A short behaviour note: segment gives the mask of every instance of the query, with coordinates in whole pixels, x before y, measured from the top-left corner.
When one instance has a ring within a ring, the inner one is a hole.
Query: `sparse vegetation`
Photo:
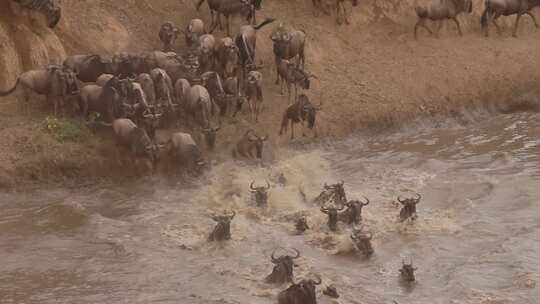
[[[89,143],[95,139],[92,133],[89,129],[82,121],[74,119],[63,119],[49,116],[44,119],[44,127],[46,131],[54,136],[54,138],[60,142],[64,142],[69,141],[79,143]]]

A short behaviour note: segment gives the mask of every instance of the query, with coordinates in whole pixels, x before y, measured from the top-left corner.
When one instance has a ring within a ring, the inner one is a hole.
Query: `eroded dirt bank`
[[[474,0],[474,14],[459,16],[463,24],[464,37],[458,37],[453,24],[444,25],[440,40],[421,32],[419,41],[413,41],[412,30],[415,20],[413,1],[365,1],[353,10],[350,26],[337,26],[332,16],[314,18],[310,0],[300,1],[265,1],[261,17],[273,17],[295,28],[304,30],[308,33],[307,68],[319,77],[308,94],[315,102],[324,101],[319,123],[321,137],[342,136],[358,130],[385,130],[415,119],[452,115],[467,121],[471,109],[506,110],[514,103],[526,99],[535,102],[540,78],[539,35],[528,18],[523,18],[518,39],[510,37],[510,20],[504,20],[504,34],[486,39],[479,35],[479,17],[483,3]],[[206,3],[198,13],[193,1],[163,0],[158,2],[146,0],[130,0],[121,2],[101,1],[61,1],[63,19],[54,31],[47,29],[38,14],[24,12],[9,0],[0,4],[0,49],[2,56],[0,60],[0,89],[4,90],[12,85],[20,72],[50,62],[60,62],[68,53],[95,53],[110,54],[123,50],[135,52],[160,48],[157,32],[163,20],[171,20],[182,27],[189,19],[199,16],[208,22],[209,18]],[[101,177],[117,170],[110,157],[109,142],[105,139],[93,139],[82,142],[59,141],[43,129],[44,119],[50,114],[41,98],[35,98],[30,112],[26,113],[15,95],[0,99],[0,137],[3,143],[0,147],[0,184],[10,186],[26,180],[66,181],[78,177]],[[274,150],[287,143],[286,137],[277,138],[282,113],[288,104],[286,98],[279,95],[279,87],[274,85],[275,76],[269,32],[277,23],[260,30],[256,56],[265,61],[265,109],[261,122],[253,126],[246,112],[240,119],[227,122],[218,140],[218,150],[227,155],[230,145],[250,126],[261,132],[269,132]],[[181,39],[177,45],[178,52],[184,48]]]

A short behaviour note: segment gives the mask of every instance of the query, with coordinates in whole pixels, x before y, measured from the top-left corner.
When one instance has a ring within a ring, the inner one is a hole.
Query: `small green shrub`
[[[61,119],[54,117],[46,117],[44,121],[44,127],[46,131],[54,136],[56,140],[60,142],[64,142],[68,141],[80,143],[87,143],[91,142],[94,138],[94,136],[87,126],[81,121],[76,120],[72,119]]]

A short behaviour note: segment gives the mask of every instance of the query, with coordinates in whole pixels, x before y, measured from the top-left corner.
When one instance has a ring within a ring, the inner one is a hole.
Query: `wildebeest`
[[[302,233],[309,229],[309,227],[307,223],[307,220],[305,216],[299,217],[295,225],[296,230],[298,233]]]
[[[112,61],[114,68],[115,66],[116,74],[120,77],[130,77],[138,75],[138,74],[147,72],[144,67],[144,60],[143,56],[129,53],[125,52],[120,52],[112,55]]]
[[[129,119],[123,118],[115,119],[112,123],[112,127],[117,140],[118,145],[123,146],[129,149],[133,156],[145,158],[151,161],[154,166],[157,161],[159,149],[163,148],[163,145],[157,145],[152,142],[145,130],[136,126],[134,122]]]
[[[281,60],[277,68],[278,78],[280,85],[280,91],[283,96],[283,88],[285,84],[288,92],[288,99],[290,102],[291,94],[291,85],[294,86],[295,101],[297,97],[297,88],[299,85],[302,89],[307,90],[310,88],[310,78],[318,78],[313,74],[307,72],[300,68],[296,66],[296,64],[287,60],[281,59]]]
[[[156,105],[156,91],[152,77],[147,73],[140,73],[136,78],[136,82],[139,83],[146,97],[146,100],[148,104],[152,106]]]
[[[346,203],[347,209],[343,212],[341,213],[340,218],[344,223],[349,224],[358,224],[362,222],[362,208],[368,205],[370,202],[368,198],[364,197],[366,202],[362,202],[358,200],[352,200]]]
[[[341,181],[338,183],[330,185],[324,184],[323,191],[314,200],[315,203],[323,205],[331,201],[335,203],[340,205],[344,205],[347,201],[346,194],[344,188],[344,181]]]
[[[360,229],[354,229],[351,233],[350,237],[353,242],[355,246],[360,252],[366,256],[371,256],[374,252],[371,242],[373,235],[371,232],[365,232]]]
[[[175,42],[178,37],[179,30],[173,23],[169,21],[161,25],[160,30],[158,35],[160,40],[163,44],[163,49],[165,52],[172,51]]]
[[[221,104],[221,101],[217,102],[225,97],[225,91],[222,80],[217,72],[206,72],[201,75],[202,85],[207,89],[211,99],[212,103],[211,112],[214,116],[215,110],[213,106],[217,104]]]
[[[267,205],[268,201],[268,191],[270,188],[270,184],[266,180],[267,186],[262,186],[254,187],[254,180],[250,185],[250,190],[255,196],[255,200],[258,206],[263,206]]]
[[[403,207],[400,211],[400,221],[404,221],[410,218],[414,220],[417,216],[416,210],[416,206],[420,201],[422,197],[420,194],[416,193],[417,198],[411,198],[401,199],[399,196],[398,199],[399,203],[401,203]]]
[[[240,26],[239,33],[235,36],[234,40],[240,52],[240,62],[242,67],[242,71],[245,75],[248,67],[256,68],[255,62],[256,54],[256,41],[257,37],[256,32],[264,26],[271,23],[276,20],[272,18],[268,18],[260,24],[256,26],[248,25]]]
[[[100,75],[105,74],[115,74],[115,69],[114,69],[112,61],[103,57],[99,55],[73,55],[66,58],[63,63],[64,66],[74,71],[78,79],[84,82],[95,82]]]
[[[190,172],[195,173],[199,173],[202,168],[206,163],[202,157],[201,151],[189,133],[175,132],[171,137],[169,141],[169,154],[180,168],[186,168]]]
[[[230,240],[231,238],[230,224],[232,220],[236,214],[233,210],[231,215],[212,216],[212,219],[217,222],[217,223],[213,230],[210,234],[208,240],[211,241],[217,241]]]
[[[186,107],[187,114],[191,116],[195,123],[201,128],[204,135],[207,146],[211,151],[215,147],[216,135],[220,129],[220,126],[214,128],[211,124],[211,120],[210,116],[212,105],[211,99],[207,89],[200,85],[195,85],[190,88],[188,100]]]
[[[334,298],[336,299],[340,297],[335,286],[329,285],[331,286],[327,286],[325,290],[323,290],[323,294],[329,297]]]
[[[318,276],[317,281],[310,279],[304,279],[297,283],[294,283],[286,289],[282,291],[278,294],[278,304],[316,304],[316,285],[320,285],[323,281]]]
[[[83,117],[87,118],[90,112],[95,112],[100,114],[105,121],[110,122],[117,118],[121,118],[119,114],[121,110],[122,102],[120,94],[113,84],[115,78],[113,78],[103,87],[96,85],[88,85],[81,88],[79,95],[79,108]]]
[[[221,0],[207,0],[211,16],[211,18],[210,29],[215,28],[216,24],[218,24],[221,31],[223,28],[221,23],[220,14],[218,11],[220,4]],[[205,0],[199,0],[199,1],[196,6],[197,11],[199,11],[202,4]]]
[[[216,69],[221,76],[225,78],[239,76],[239,72],[240,54],[238,49],[231,37],[225,37],[218,42],[215,53]]]
[[[345,5],[345,1],[351,1],[353,7],[356,7],[358,4],[358,0],[334,0],[336,1],[335,5],[336,13],[336,22],[339,24],[343,23],[340,17],[342,17],[347,25],[348,24],[350,23],[348,19],[346,10]],[[330,15],[330,11],[327,10],[322,4],[322,0],[312,0],[314,8],[315,8],[315,15],[318,15],[318,11],[320,10],[324,12],[325,14]]]
[[[427,19],[434,21],[439,21],[439,26],[437,32],[437,36],[444,19],[452,19],[456,24],[459,35],[462,35],[460,24],[457,18],[458,15],[463,12],[472,13],[472,0],[433,0],[429,6],[416,6],[415,9],[418,19],[414,28],[414,38],[417,39],[417,31],[418,27],[423,27],[431,34],[433,33],[426,23]]]
[[[289,105],[283,115],[281,126],[279,133],[279,136],[286,132],[290,122],[291,128],[291,139],[294,139],[294,124],[298,123],[302,123],[307,122],[307,127],[310,129],[314,129],[315,125],[317,111],[320,111],[322,108],[322,101],[316,108],[310,101],[306,94],[302,94],[297,98],[296,102],[291,105]],[[317,135],[316,131],[314,135]]]
[[[235,117],[238,112],[241,111],[241,108],[246,99],[242,94],[239,88],[239,82],[238,77],[229,77],[223,82],[223,86],[225,93],[225,98],[218,98],[216,101],[220,108],[220,115],[223,116],[228,113],[232,113],[232,117]]]
[[[75,74],[70,69],[60,66],[50,65],[45,67],[21,73],[18,77],[14,86],[6,91],[0,91],[0,96],[6,96],[14,92],[19,85],[23,86],[24,100],[28,103],[29,97],[29,93],[33,92],[40,95],[45,95],[48,104],[53,103],[54,107],[54,114],[57,115],[58,103],[64,106],[66,97],[73,95],[78,93],[78,86]]]
[[[344,204],[339,207],[331,206],[327,207],[323,206],[321,207],[320,211],[328,215],[328,221],[327,223],[330,230],[334,231],[337,229],[337,225],[339,217],[339,211],[342,211],[344,208]]]
[[[414,272],[418,269],[414,267],[413,268],[413,264],[412,259],[410,264],[406,264],[404,260],[402,262],[402,268],[400,269],[400,273],[403,280],[407,282],[414,282],[415,280],[415,276]]]
[[[218,17],[218,22],[213,22],[210,28],[209,32],[213,32],[216,27],[220,24],[220,29],[222,28],[220,20],[220,15],[223,15],[226,19],[226,28],[227,36],[230,36],[230,30],[229,21],[230,17],[235,15],[239,15],[243,18],[248,21],[252,21],[254,14],[255,10],[253,2],[258,1],[260,4],[261,0],[220,0],[212,3],[212,7],[210,7],[211,12],[212,16],[213,14],[212,10],[216,12]],[[200,0],[197,5],[198,9],[205,0]],[[211,4],[209,1],[209,7]]]
[[[246,99],[247,99],[253,121],[258,122],[258,118],[264,99],[262,90],[263,82],[262,73],[255,71],[250,71],[248,74],[246,83],[245,88]]]
[[[536,0],[485,0],[485,9],[481,17],[481,25],[485,35],[488,36],[489,23],[492,22],[496,27],[498,32],[501,33],[501,30],[496,21],[500,16],[508,16],[516,14],[516,19],[512,36],[517,37],[517,32],[520,19],[522,15],[529,15],[532,19],[536,28],[540,28],[540,26],[531,11],[534,7],[540,6],[540,1]]]
[[[12,0],[18,3],[23,7],[41,12],[46,17],[46,21],[49,28],[54,28],[58,23],[61,17],[61,8],[57,5],[55,0]]]
[[[150,73],[154,86],[156,94],[156,98],[157,104],[161,104],[171,108],[173,107],[174,93],[173,95],[174,89],[173,82],[165,70],[158,68],[154,68]]]
[[[277,284],[281,284],[287,282],[292,282],[294,278],[293,270],[295,265],[294,260],[300,257],[300,253],[297,249],[293,248],[296,253],[296,256],[285,255],[279,256],[277,259],[275,256],[275,249],[271,255],[271,260],[274,265],[272,273],[265,278],[265,282],[270,283]]]
[[[189,94],[191,86],[188,80],[183,78],[181,78],[176,81],[175,86],[175,91],[176,101],[179,105],[185,111],[188,102],[189,96]]]
[[[210,34],[205,34],[199,37],[199,48],[198,46],[200,70],[202,72],[207,72],[213,70],[215,61],[214,55],[215,55],[216,42],[214,36]]]
[[[188,24],[184,33],[186,44],[189,48],[199,41],[199,37],[205,34],[206,32],[205,28],[204,23],[201,19],[192,19]],[[220,1],[218,0],[209,0],[209,4],[214,1]]]
[[[289,32],[283,31],[281,23],[278,28],[270,37],[273,42],[273,50],[275,59],[276,71],[276,84],[278,84],[280,79],[279,72],[279,66],[282,59],[291,61],[292,59],[297,58],[297,66],[301,66],[303,70],[305,67],[305,54],[304,52],[306,35],[304,31],[294,30]]]
[[[234,158],[241,157],[252,159],[257,159],[255,158],[261,159],[262,155],[264,142],[268,139],[268,135],[261,137],[256,135],[254,131],[250,129],[245,133],[236,145],[232,153]]]

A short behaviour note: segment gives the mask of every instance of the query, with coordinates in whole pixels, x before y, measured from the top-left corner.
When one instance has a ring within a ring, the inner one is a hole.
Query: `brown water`
[[[151,180],[120,186],[97,186],[76,191],[63,189],[45,189],[36,193],[0,194],[0,303],[276,303],[276,294],[287,286],[269,286],[262,279],[271,272],[270,253],[276,247],[296,247],[303,253],[294,272],[299,277],[319,273],[324,283],[337,285],[341,303],[440,303],[539,303],[540,297],[540,114],[523,113],[495,117],[464,126],[449,125],[436,129],[418,126],[393,135],[366,139],[355,135],[342,142],[298,147],[280,151],[280,159],[268,166],[246,166],[230,161],[219,164],[200,182],[179,183]],[[363,210],[365,223],[374,234],[375,253],[369,260],[355,255],[348,240],[349,228],[342,225],[337,233],[330,233],[317,207],[302,200],[299,188],[311,199],[317,194],[324,182],[335,182],[344,179],[349,200],[365,195],[373,202]],[[209,214],[232,208],[239,212],[232,224],[232,240],[225,243],[207,243],[206,238],[213,226]],[[410,190],[421,192],[424,197],[418,208],[418,220],[413,223],[397,223],[399,209],[393,202],[396,196]],[[273,183],[268,208],[256,208],[247,189],[252,178],[262,183],[266,177]],[[412,259],[418,268],[416,285],[404,286],[398,278],[402,259]],[[307,214],[311,229],[303,236],[293,235],[294,215]],[[276,184],[276,178],[282,171],[288,180],[284,188]],[[318,288],[319,303],[332,302]]]

